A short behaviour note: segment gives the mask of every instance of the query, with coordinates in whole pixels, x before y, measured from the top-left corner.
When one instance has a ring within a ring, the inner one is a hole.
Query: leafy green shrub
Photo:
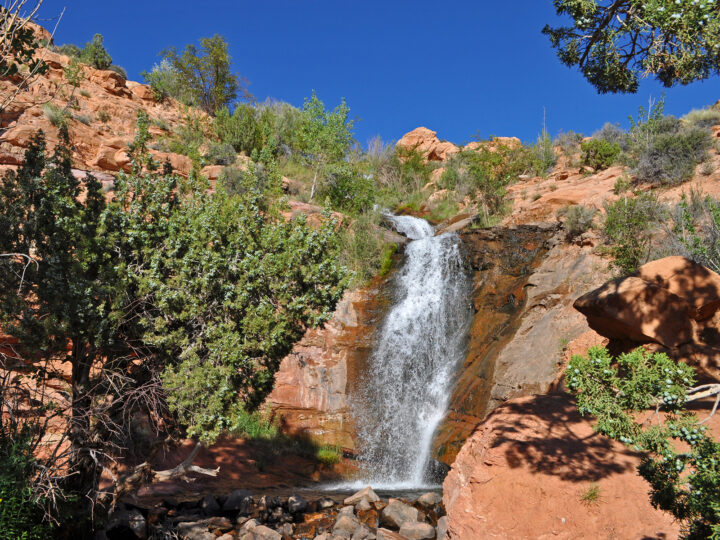
[[[342,456],[342,449],[338,446],[328,445],[324,445],[317,450],[316,455],[317,460],[324,464],[324,465],[329,466],[339,463]]]
[[[356,214],[370,209],[375,201],[375,185],[372,179],[367,175],[362,174],[348,163],[338,163],[327,167],[324,193],[330,200],[334,208]]]
[[[666,185],[674,185],[682,182],[693,176],[696,166],[706,158],[708,149],[712,147],[712,138],[706,130],[698,128],[687,128],[668,133],[657,134],[649,144],[639,153],[637,163],[633,170],[634,173],[639,180]]]
[[[384,239],[384,233],[385,229],[380,226],[381,216],[377,213],[372,211],[361,214],[344,226],[340,233],[340,249],[341,264],[351,271],[351,286],[361,286],[379,274],[384,265],[388,265],[386,255],[391,244]]]
[[[662,210],[653,192],[643,192],[634,197],[623,197],[612,203],[605,203],[606,218],[604,225],[604,231],[611,256],[613,257],[612,265],[621,274],[630,274],[646,261],[652,236],[652,229],[655,223],[662,214]]]
[[[707,129],[720,124],[720,110],[713,108],[707,108],[703,109],[692,110],[682,118],[683,122],[690,126]]]
[[[230,420],[228,432],[235,436],[247,438],[252,440],[259,439],[272,439],[277,438],[280,434],[279,429],[269,421],[258,411],[249,412],[242,408],[236,408]]]
[[[444,167],[444,170],[440,178],[438,188],[452,190],[456,189],[461,180],[461,174],[457,166],[450,164]]]
[[[192,105],[192,93],[189,88],[185,85],[180,74],[167,59],[163,59],[159,64],[155,64],[150,72],[141,71],[141,75],[146,83],[150,85],[154,97],[156,101],[161,102],[166,98],[171,97],[183,104],[188,105]]]
[[[263,146],[262,142],[263,135],[257,120],[255,108],[249,104],[240,104],[235,109],[231,115],[227,107],[220,108],[214,118],[214,132],[223,143],[231,145],[237,152],[243,152],[249,156],[255,150],[260,150]]]
[[[102,34],[95,34],[91,42],[87,43],[84,48],[80,51],[78,57],[81,61],[90,65],[98,69],[109,69],[112,65],[112,58],[106,50],[103,44],[104,40]]]
[[[552,140],[547,130],[543,129],[535,144],[528,147],[529,165],[530,170],[534,175],[545,177],[551,172],[557,161],[557,157]]]
[[[73,44],[63,44],[65,45],[50,47],[55,52],[68,56],[72,58],[78,58],[81,54],[82,50],[77,46]]]
[[[59,128],[67,126],[67,122],[69,115],[67,110],[55,104],[51,103],[46,103],[42,108],[45,116],[46,116],[52,125]]]
[[[582,205],[575,205],[565,208],[562,213],[563,217],[563,224],[566,230],[567,238],[571,240],[584,233],[590,229],[593,225],[594,218],[597,211],[592,208],[586,207]]]
[[[698,190],[691,190],[689,195],[683,194],[680,201],[672,211],[672,226],[669,232],[671,254],[678,254],[683,255],[717,272],[720,271],[720,201],[704,196]]]
[[[616,143],[611,143],[604,139],[593,139],[582,142],[581,147],[583,154],[583,164],[593,168],[597,171],[605,169],[613,165],[621,151],[620,146]]]
[[[631,186],[631,182],[629,178],[624,174],[618,177],[613,187],[613,192],[616,196],[626,192],[630,190]]]
[[[642,452],[642,460],[637,472],[650,484],[652,505],[671,513],[684,524],[684,537],[690,539],[713,538],[720,534],[720,443],[713,439],[708,429],[687,407],[688,402],[701,398],[710,385],[695,387],[696,376],[692,366],[673,360],[663,353],[650,353],[641,348],[614,358],[603,347],[591,347],[585,356],[573,356],[565,372],[565,383],[576,396],[579,413],[596,417],[595,430],[627,445],[636,452]],[[649,422],[648,411],[655,417]]]
[[[208,148],[208,152],[205,159],[216,165],[231,165],[235,162],[237,157],[235,150],[231,145],[223,143],[211,143]]]
[[[3,538],[23,540],[43,540],[51,537],[49,524],[43,522],[43,512],[34,497],[30,483],[36,472],[36,464],[31,449],[31,438],[27,429],[12,433],[3,426],[0,436],[0,529]]]

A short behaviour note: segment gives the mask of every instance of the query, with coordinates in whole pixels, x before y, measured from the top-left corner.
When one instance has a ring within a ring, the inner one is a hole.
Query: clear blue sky
[[[314,88],[327,106],[335,106],[344,96],[358,121],[355,132],[361,144],[378,133],[384,140],[395,140],[420,124],[437,131],[439,137],[456,142],[470,141],[474,134],[513,136],[532,141],[541,129],[545,108],[548,128],[552,135],[572,129],[589,135],[607,121],[627,124],[627,116],[664,89],[652,81],[644,81],[637,95],[599,95],[577,72],[560,64],[540,28],[558,21],[550,0],[446,2],[387,0],[170,1],[164,0],[46,0],[40,16],[50,19],[66,8],[56,34],[56,43],[84,44],[95,33],[102,33],[114,62],[126,68],[131,79],[141,80],[139,72],[150,69],[163,48],[194,43],[201,37],[219,33],[228,39],[236,71],[250,80],[250,91],[260,100],[270,96],[299,106]],[[720,77],[666,91],[666,112],[677,115],[720,100]]]

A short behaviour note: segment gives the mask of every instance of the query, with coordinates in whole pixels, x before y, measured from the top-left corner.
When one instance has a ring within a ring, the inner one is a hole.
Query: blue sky
[[[652,96],[658,97],[664,89],[653,81],[645,81],[636,95],[599,95],[577,72],[560,64],[541,30],[544,24],[558,22],[551,0],[523,0],[486,2],[377,0],[175,1],[45,0],[41,13],[45,26],[54,26],[53,18],[66,8],[56,34],[56,43],[84,43],[100,32],[115,63],[126,67],[131,79],[142,80],[139,74],[159,60],[158,51],[173,45],[180,47],[216,32],[227,37],[236,70],[250,81],[250,91],[260,100],[270,96],[299,106],[314,88],[327,106],[334,107],[344,96],[357,120],[355,135],[362,144],[375,134],[392,141],[420,124],[437,131],[440,138],[458,142],[470,141],[475,134],[517,136],[526,141],[534,139],[542,128],[544,110],[549,133],[572,130],[590,134],[608,121],[627,125],[627,117]],[[677,115],[720,100],[720,78],[666,91],[666,112]]]

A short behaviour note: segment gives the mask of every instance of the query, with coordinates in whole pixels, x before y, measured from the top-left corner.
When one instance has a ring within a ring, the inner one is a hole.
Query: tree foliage
[[[687,402],[711,395],[720,395],[720,385],[695,385],[695,372],[689,365],[676,362],[663,353],[649,353],[641,348],[614,358],[603,347],[593,347],[587,351],[587,356],[574,356],[565,371],[565,383],[576,396],[579,413],[596,417],[595,430],[644,453],[638,472],[651,484],[651,503],[656,507],[670,512],[685,524],[685,537],[696,539],[720,536],[720,444],[713,439],[705,425],[694,414],[686,411]]]
[[[85,47],[79,52],[79,60],[96,68],[104,70],[109,69],[112,65],[112,58],[103,45],[104,37],[100,34],[95,34],[91,42],[86,43]]]
[[[637,92],[640,75],[653,76],[667,87],[703,80],[720,72],[720,10],[716,0],[553,0],[558,15],[571,17],[572,26],[552,27],[548,25],[543,29],[562,62],[571,67],[577,66],[590,83],[601,93],[616,92]]]
[[[176,89],[177,95],[169,94],[174,98],[179,99],[187,104],[199,107],[210,114],[214,114],[224,106],[231,104],[238,96],[239,91],[246,97],[250,97],[240,77],[231,71],[232,61],[225,38],[217,34],[211,37],[200,39],[200,48],[189,43],[183,52],[174,47],[160,52],[171,68],[162,68],[166,78],[172,78],[172,82],[166,82],[161,73],[146,78],[155,87],[165,91]]]

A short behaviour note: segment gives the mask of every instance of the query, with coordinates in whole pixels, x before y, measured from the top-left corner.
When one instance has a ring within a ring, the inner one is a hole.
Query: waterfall
[[[384,489],[403,489],[421,487],[428,484],[427,474],[433,435],[445,412],[456,369],[464,357],[467,333],[471,318],[470,295],[471,280],[460,252],[461,242],[456,234],[450,232],[435,237],[433,227],[424,220],[408,216],[387,216],[398,231],[411,239],[405,250],[405,261],[393,279],[394,302],[380,327],[366,373],[353,400],[357,424],[361,466],[363,473],[362,482]]]

